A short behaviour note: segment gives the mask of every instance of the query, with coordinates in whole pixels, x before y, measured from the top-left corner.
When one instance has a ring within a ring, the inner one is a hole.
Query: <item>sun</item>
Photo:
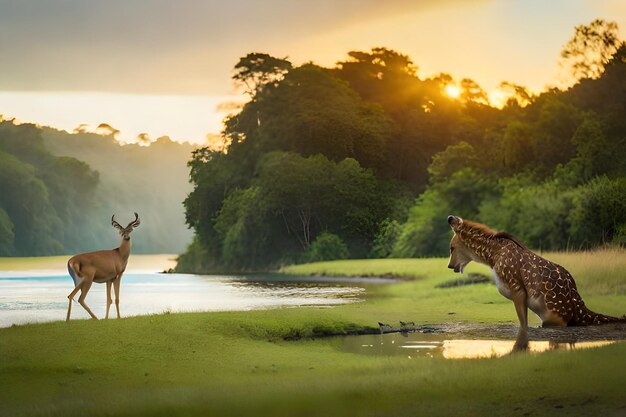
[[[459,97],[461,93],[461,89],[457,85],[453,84],[449,84],[445,87],[445,91],[448,96],[455,99]]]

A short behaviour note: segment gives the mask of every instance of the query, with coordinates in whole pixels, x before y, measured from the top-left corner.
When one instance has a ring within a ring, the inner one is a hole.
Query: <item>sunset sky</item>
[[[345,58],[348,51],[384,46],[409,55],[418,67],[418,76],[425,77],[444,71],[458,78],[471,77],[489,92],[504,80],[527,86],[535,92],[562,82],[558,60],[560,50],[572,35],[574,26],[599,18],[618,22],[623,36],[626,25],[626,3],[622,0],[386,0],[318,0],[314,2],[279,0],[252,1],[248,0],[212,1],[190,0],[107,0],[0,0],[0,115],[70,130],[82,123],[94,125],[105,122],[121,130],[121,139],[132,140],[138,133],[147,132],[153,138],[166,134],[176,140],[203,141],[207,133],[219,133],[223,114],[217,110],[220,103],[241,99],[230,80],[232,69],[239,57],[253,51],[288,58],[295,64],[311,61],[328,67]]]

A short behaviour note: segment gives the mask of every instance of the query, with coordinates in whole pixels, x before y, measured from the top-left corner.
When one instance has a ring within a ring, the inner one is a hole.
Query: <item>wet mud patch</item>
[[[510,354],[514,348],[518,327],[510,324],[473,324],[454,323],[446,324],[413,326],[396,329],[381,327],[379,334],[342,337],[342,349],[347,352],[369,355],[402,356],[412,359],[418,357],[439,357],[449,359],[484,358],[499,357]],[[535,352],[558,350],[575,350],[601,347],[626,341],[626,323],[617,323],[599,326],[554,328],[529,328],[528,336],[528,351]]]
[[[604,340],[621,341],[626,340],[626,323],[613,323],[604,325],[594,326],[562,327],[529,327],[528,334],[530,341],[554,341],[565,342],[598,341]],[[430,333],[443,334],[450,336],[469,338],[508,339],[514,340],[517,334],[519,326],[511,324],[456,323],[445,324],[423,325],[395,329],[383,330],[383,333],[399,332],[418,333]]]

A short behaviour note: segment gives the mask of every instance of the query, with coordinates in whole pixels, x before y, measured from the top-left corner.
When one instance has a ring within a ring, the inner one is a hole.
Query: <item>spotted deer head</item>
[[[463,219],[457,216],[449,215],[447,220],[452,229],[455,233],[450,242],[450,258],[448,268],[452,269],[456,272],[462,273],[467,264],[473,259],[472,253],[462,241],[459,236],[459,232],[463,225]]]
[[[130,240],[130,235],[134,228],[140,225],[140,220],[138,215],[135,211],[135,220],[131,221],[126,227],[122,227],[115,219],[113,214],[111,221],[112,221],[112,226],[117,229],[120,234],[126,241]]]

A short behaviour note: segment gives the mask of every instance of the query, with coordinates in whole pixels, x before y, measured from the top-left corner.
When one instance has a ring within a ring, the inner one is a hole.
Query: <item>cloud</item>
[[[0,54],[3,58],[0,80],[0,90],[25,91],[51,90],[76,91],[105,91],[178,94],[228,93],[230,70],[240,55],[255,50],[282,50],[281,43],[339,29],[359,22],[378,19],[392,15],[452,6],[467,3],[460,0],[386,0],[318,0],[314,2],[279,0],[242,0],[220,1],[188,0],[175,1],[165,0],[92,0],[24,1],[0,0]]]

